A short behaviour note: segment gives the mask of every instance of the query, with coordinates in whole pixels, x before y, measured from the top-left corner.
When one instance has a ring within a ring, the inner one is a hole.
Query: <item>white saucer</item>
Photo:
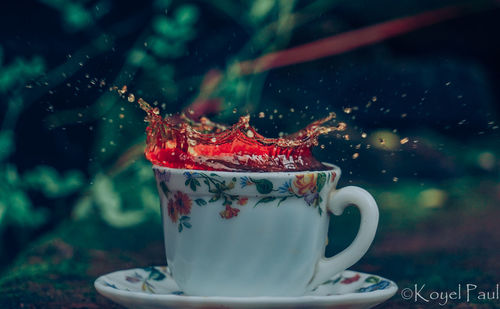
[[[346,270],[342,274],[324,283],[314,290],[301,297],[211,297],[189,296],[180,291],[172,277],[167,267],[146,267],[117,271],[100,277],[94,282],[95,287],[100,294],[128,308],[213,308],[312,308],[370,308],[392,297],[397,291],[398,287],[394,282],[375,275]]]

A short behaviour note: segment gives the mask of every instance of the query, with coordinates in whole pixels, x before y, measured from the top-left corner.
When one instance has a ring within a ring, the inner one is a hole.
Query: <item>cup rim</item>
[[[222,175],[233,176],[236,174],[243,176],[261,176],[265,175],[267,177],[272,176],[276,177],[280,177],[294,175],[315,173],[328,172],[335,172],[338,179],[341,174],[341,169],[336,165],[325,162],[321,162],[326,166],[330,167],[332,169],[316,170],[292,171],[280,171],[276,172],[274,171],[270,172],[240,171],[230,171],[206,170],[179,168],[175,168],[165,167],[153,164],[153,169],[174,171],[180,173],[189,172],[208,173],[216,173]]]

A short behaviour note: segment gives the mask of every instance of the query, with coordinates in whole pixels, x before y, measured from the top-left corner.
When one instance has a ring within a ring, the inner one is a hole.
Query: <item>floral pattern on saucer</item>
[[[96,282],[104,286],[119,290],[152,294],[173,295],[184,296],[184,294],[178,287],[172,277],[170,270],[166,266],[156,267],[151,266],[149,267],[132,269],[117,272],[100,277]],[[347,270],[337,277],[323,283],[312,291],[305,295],[328,296],[345,294],[346,292],[353,293],[363,293],[386,289],[394,287],[394,283],[388,280],[378,276],[357,272]]]

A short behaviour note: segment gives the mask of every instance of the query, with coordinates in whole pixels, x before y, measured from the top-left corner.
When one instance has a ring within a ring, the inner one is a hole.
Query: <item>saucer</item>
[[[243,308],[247,309],[256,308],[370,308],[392,297],[397,291],[398,287],[394,282],[376,275],[347,270],[322,284],[312,291],[303,296],[297,297],[221,297],[213,296],[209,297],[185,295],[178,287],[172,277],[167,266],[139,268],[118,271],[99,277],[94,284],[99,293],[117,303],[129,308]]]

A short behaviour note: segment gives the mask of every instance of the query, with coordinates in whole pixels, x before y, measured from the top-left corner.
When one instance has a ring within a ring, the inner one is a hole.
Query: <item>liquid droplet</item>
[[[134,94],[130,93],[128,96],[127,100],[129,101],[127,102],[131,102],[131,103],[135,101],[135,97]]]

